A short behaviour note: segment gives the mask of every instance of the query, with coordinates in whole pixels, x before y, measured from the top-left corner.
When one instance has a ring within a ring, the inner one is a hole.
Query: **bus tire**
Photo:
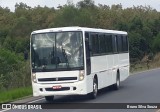
[[[98,91],[98,83],[97,78],[94,78],[93,81],[93,91],[94,92],[90,93],[90,98],[92,99],[96,99]]]
[[[45,96],[45,100],[48,102],[52,102],[54,100],[54,96]]]
[[[117,71],[116,82],[113,86],[114,91],[115,90],[118,90],[120,87],[120,73],[118,72]]]

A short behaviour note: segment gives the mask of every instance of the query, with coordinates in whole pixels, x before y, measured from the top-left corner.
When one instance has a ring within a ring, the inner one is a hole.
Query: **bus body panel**
[[[120,54],[119,57],[120,70],[121,76],[120,74],[121,78],[120,77],[121,81],[125,80],[129,75],[129,70],[128,72],[129,68],[129,53],[122,53],[124,54]]]

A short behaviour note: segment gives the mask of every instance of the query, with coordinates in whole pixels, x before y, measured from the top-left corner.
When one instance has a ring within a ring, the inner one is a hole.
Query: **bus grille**
[[[56,78],[39,78],[38,81],[41,82],[54,81],[64,81],[77,80],[77,77],[60,77]]]

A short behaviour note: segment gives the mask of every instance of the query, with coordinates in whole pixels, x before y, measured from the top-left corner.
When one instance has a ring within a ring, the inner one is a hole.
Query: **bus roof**
[[[124,31],[110,30],[106,29],[94,28],[81,27],[77,26],[73,26],[69,27],[63,27],[53,28],[38,30],[34,31],[30,34],[42,33],[51,32],[55,32],[70,31],[81,31],[94,32],[109,33],[122,34],[126,34],[128,33]]]

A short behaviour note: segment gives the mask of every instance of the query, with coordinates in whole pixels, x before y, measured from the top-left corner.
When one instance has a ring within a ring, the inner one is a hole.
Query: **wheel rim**
[[[97,90],[98,92],[97,84],[98,83],[94,82],[93,87],[93,92],[94,96],[97,96]]]
[[[116,84],[117,82],[117,87],[121,86],[120,85],[120,81],[118,77],[117,80]]]

